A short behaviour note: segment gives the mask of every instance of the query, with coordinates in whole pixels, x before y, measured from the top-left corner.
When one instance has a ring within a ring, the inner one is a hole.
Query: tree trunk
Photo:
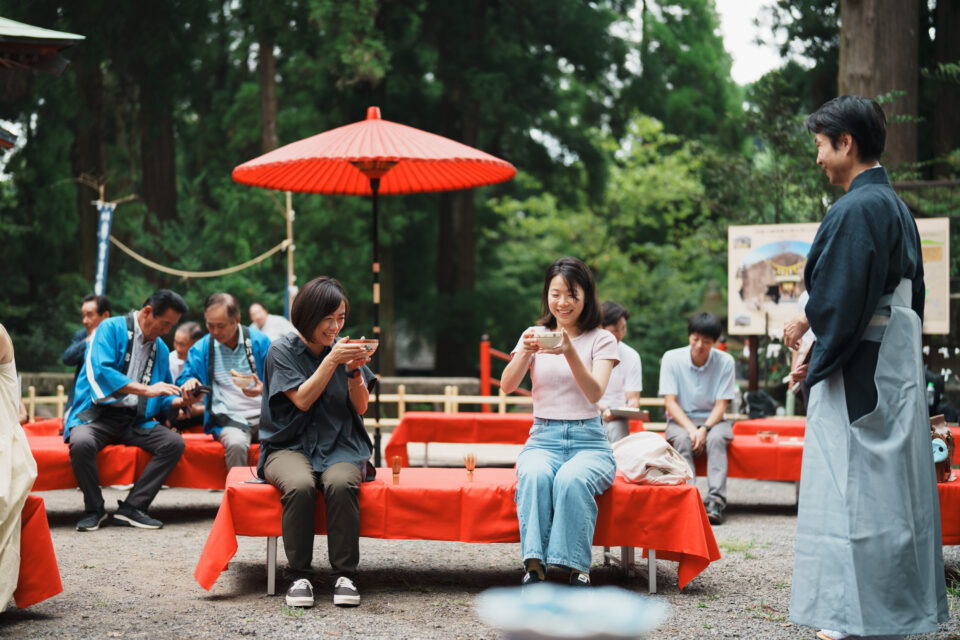
[[[276,62],[274,54],[274,43],[272,39],[265,36],[258,41],[259,47],[259,75],[261,126],[261,145],[263,154],[278,147],[277,120],[278,108],[276,90]]]
[[[167,100],[160,100],[147,86],[148,81],[140,86],[140,111],[139,115],[141,164],[142,172],[142,198],[148,209],[156,215],[161,222],[176,218],[177,199],[175,165],[175,146],[172,107],[167,104]]]
[[[440,199],[438,245],[437,256],[437,291],[448,321],[440,324],[436,347],[436,372],[445,375],[464,374],[469,372],[472,352],[479,337],[473,318],[468,298],[474,289],[476,272],[475,265],[475,207],[473,189],[442,193]],[[471,115],[462,115],[461,120],[460,135],[450,135],[470,146],[476,146],[478,134],[477,120]],[[454,107],[448,103],[447,108],[453,111]],[[456,117],[449,113],[448,117]]]
[[[839,93],[858,95],[874,98],[892,91],[906,91],[904,95],[883,105],[888,121],[884,164],[895,168],[905,162],[915,162],[917,158],[917,125],[915,121],[898,122],[894,116],[917,117],[918,110],[919,49],[918,45],[919,11],[918,0],[842,0],[839,60]]]
[[[960,86],[958,78],[955,82],[946,81],[938,82],[938,89],[933,112],[933,132],[934,156],[939,158],[960,147]],[[960,63],[960,0],[938,0],[936,10],[935,62],[940,63]],[[951,175],[950,167],[945,163],[939,162],[934,165],[934,176],[943,178]]]
[[[98,61],[79,55],[72,65],[76,80],[77,94],[76,135],[72,157],[74,176],[97,181],[102,180],[106,173],[105,118],[103,103],[103,77]],[[96,241],[99,214],[92,202],[98,199],[99,193],[94,187],[78,183],[77,194],[81,266],[83,277],[92,281],[95,276],[97,250]]]

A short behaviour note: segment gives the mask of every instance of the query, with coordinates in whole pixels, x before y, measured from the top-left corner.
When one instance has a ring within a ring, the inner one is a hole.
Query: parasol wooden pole
[[[287,251],[287,285],[285,295],[285,315],[289,320],[292,303],[295,294],[294,255],[295,247],[293,243],[293,229],[294,211],[292,207],[292,193],[286,190],[286,228],[288,244]]]
[[[378,194],[380,182],[380,178],[371,178],[370,183],[372,194],[373,213],[372,218],[372,265],[373,287],[372,293],[373,307],[373,331],[375,340],[381,341],[381,330],[379,320],[380,286],[379,278],[380,274],[378,228]],[[375,466],[379,468],[381,463],[380,392],[379,346],[372,356],[373,369],[377,379],[375,387],[374,414],[375,429],[374,436],[374,458]]]

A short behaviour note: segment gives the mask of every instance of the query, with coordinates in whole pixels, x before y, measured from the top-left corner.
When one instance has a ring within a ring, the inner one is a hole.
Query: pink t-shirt
[[[532,385],[533,413],[538,418],[565,420],[580,420],[598,417],[601,413],[598,405],[589,401],[577,383],[564,355],[536,353],[530,365]],[[598,328],[584,332],[571,340],[587,370],[591,371],[596,360],[612,360],[615,366],[619,361],[616,337],[608,331]],[[515,354],[522,350],[522,336],[511,353]],[[541,326],[529,327],[538,333],[549,330]]]

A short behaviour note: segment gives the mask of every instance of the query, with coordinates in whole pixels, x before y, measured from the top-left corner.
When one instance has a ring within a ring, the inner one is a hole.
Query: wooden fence
[[[383,427],[393,427],[399,423],[406,411],[411,410],[409,405],[419,405],[430,404],[430,408],[416,407],[420,409],[453,413],[460,412],[460,405],[489,405],[495,407],[498,413],[506,413],[509,406],[527,407],[532,408],[532,397],[507,395],[500,391],[499,395],[460,395],[458,385],[445,385],[443,394],[415,394],[406,392],[406,385],[399,384],[396,393],[380,395],[381,404],[396,404],[397,418],[382,418],[379,423]],[[37,396],[35,387],[31,385],[27,390],[27,394],[23,399],[30,423],[34,421],[36,414],[36,406],[53,404],[56,408],[56,417],[62,417],[67,397],[64,393],[64,385],[58,385],[56,396]],[[640,407],[664,407],[663,398],[641,398]],[[366,426],[373,427],[375,423],[371,417],[365,419]]]

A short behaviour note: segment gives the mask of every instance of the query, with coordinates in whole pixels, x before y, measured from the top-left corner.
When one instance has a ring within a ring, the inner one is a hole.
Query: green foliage
[[[719,18],[712,0],[651,0],[643,3],[642,20],[643,35],[640,50],[641,73],[627,93],[641,111],[662,120],[667,130],[692,138],[714,137],[728,142],[736,136],[736,111],[740,101],[739,91],[730,78],[731,58],[724,48],[719,31]]]

